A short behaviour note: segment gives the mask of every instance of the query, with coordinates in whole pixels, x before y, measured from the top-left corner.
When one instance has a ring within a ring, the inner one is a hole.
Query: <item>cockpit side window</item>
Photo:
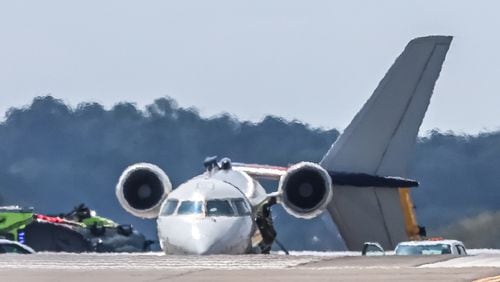
[[[177,214],[181,215],[194,214],[202,214],[203,210],[202,211],[203,203],[204,202],[198,201],[182,201],[178,209]]]
[[[165,204],[161,213],[160,214],[160,215],[165,216],[172,215],[175,211],[177,207],[178,203],[178,200],[174,199],[169,199]]]
[[[236,199],[234,200],[233,201],[233,206],[234,206],[236,210],[238,215],[241,216],[250,214],[250,210],[247,205],[243,199]]]
[[[234,211],[233,209],[227,200],[208,200],[206,209],[207,211],[207,216],[235,216]]]

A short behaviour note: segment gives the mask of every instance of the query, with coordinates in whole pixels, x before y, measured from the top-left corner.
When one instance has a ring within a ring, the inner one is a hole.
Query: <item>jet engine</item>
[[[317,164],[308,162],[301,162],[292,166],[287,170],[286,174],[281,177],[279,187],[280,200],[286,211],[296,217],[308,219],[316,217],[325,210],[332,197],[332,185],[330,176],[326,170]]]
[[[121,175],[116,186],[116,195],[123,208],[133,215],[143,218],[157,218],[160,207],[163,202],[172,188],[171,182],[165,172],[157,166],[149,163],[139,163],[128,167]]]

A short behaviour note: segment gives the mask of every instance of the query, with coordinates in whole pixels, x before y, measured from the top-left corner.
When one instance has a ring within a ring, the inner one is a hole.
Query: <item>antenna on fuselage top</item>
[[[220,168],[223,170],[230,170],[232,167],[231,160],[228,158],[226,157],[222,159],[220,163]]]
[[[217,161],[217,156],[213,156],[209,157],[206,157],[203,164],[207,171],[212,171],[215,167],[219,168],[219,165]]]

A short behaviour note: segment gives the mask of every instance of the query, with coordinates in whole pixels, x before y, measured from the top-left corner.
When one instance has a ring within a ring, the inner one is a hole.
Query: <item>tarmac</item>
[[[475,281],[500,281],[500,254],[479,254],[465,257],[447,256],[392,256],[366,257],[342,253],[337,254],[333,253],[310,255],[251,255],[229,256],[225,255],[211,256],[171,256],[158,253],[134,254],[76,254],[41,253],[33,255],[0,255],[0,273],[1,281],[51,282],[56,281],[104,281],[109,282],[148,281],[274,281],[389,281]]]

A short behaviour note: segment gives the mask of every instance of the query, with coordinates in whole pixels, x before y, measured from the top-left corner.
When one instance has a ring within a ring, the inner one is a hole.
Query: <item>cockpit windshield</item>
[[[231,216],[235,215],[233,208],[231,206],[227,200],[208,200],[207,203],[207,216]]]
[[[250,210],[247,205],[243,199],[236,199],[232,200],[234,206],[236,210],[238,215],[243,216],[241,215],[246,215],[250,214]]]
[[[174,199],[169,199],[165,204],[161,212],[160,211],[160,215],[166,216],[171,215],[175,212],[175,208],[176,209],[178,204],[178,200]]]
[[[243,216],[250,215],[251,211],[246,202],[243,198],[232,198],[227,199],[212,199],[204,201],[181,201],[179,205],[179,200],[173,199],[168,199],[159,215],[166,216],[176,214],[180,215],[203,214],[209,217],[224,216]]]
[[[203,210],[202,208],[203,206],[203,202],[199,201],[182,201],[178,209],[177,214],[181,215],[194,214],[202,214]]]

